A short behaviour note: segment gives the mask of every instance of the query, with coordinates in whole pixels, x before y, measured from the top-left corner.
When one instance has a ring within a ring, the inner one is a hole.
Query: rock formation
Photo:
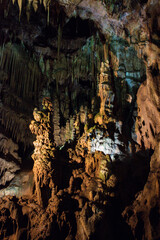
[[[118,1],[78,0],[67,1],[61,0],[54,1],[48,0],[0,0],[0,189],[0,239],[63,239],[74,239],[78,240],[97,239],[119,239],[156,240],[160,239],[160,211],[159,150],[160,118],[159,113],[160,93],[159,89],[160,51],[160,4],[158,0],[129,1],[123,0]]]
[[[32,133],[36,135],[36,139],[33,143],[35,147],[34,154],[33,152],[32,157],[34,161],[33,172],[34,174],[35,190],[38,200],[39,204],[44,207],[48,204],[48,201],[54,192],[56,188],[56,182],[52,179],[54,179],[55,171],[55,166],[54,166],[56,161],[55,156],[55,147],[53,133],[53,124],[52,126],[53,111],[51,102],[47,98],[43,98],[43,106],[44,110],[42,111],[38,111],[37,108],[34,109],[33,114],[35,120],[32,120],[30,125],[30,129]]]

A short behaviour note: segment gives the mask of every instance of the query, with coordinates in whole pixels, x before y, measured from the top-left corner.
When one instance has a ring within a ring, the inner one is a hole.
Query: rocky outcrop
[[[159,73],[160,67],[159,63],[160,59],[158,55],[159,53],[159,39],[158,35],[160,27],[158,23],[159,15],[160,15],[159,8],[159,3],[155,1],[155,4],[151,5],[147,10],[147,14],[152,14],[151,18],[148,22],[148,26],[150,34],[150,42],[147,44],[144,57],[147,68],[147,78],[146,83],[142,84],[137,94],[138,113],[137,122],[137,130],[138,142],[145,148],[150,148],[155,150],[151,158],[150,167],[150,172],[147,180],[143,190],[136,195],[134,201],[132,205],[127,207],[123,213],[123,215],[127,223],[130,225],[135,238],[136,239],[159,239],[160,235],[159,228],[160,217],[159,204],[159,192],[160,188],[159,181],[159,118]]]
[[[159,134],[160,130],[159,113],[159,72],[160,66],[159,62],[160,60],[158,55],[160,51],[157,46],[153,43],[151,43],[146,47],[145,58],[146,56],[147,72],[147,78],[146,82],[142,85],[141,86],[137,94],[137,101],[139,112],[138,110],[137,126],[138,130],[139,130],[137,135],[138,139],[138,142],[143,145],[144,145],[145,148],[150,148],[154,149],[157,143],[157,141],[155,137]]]
[[[21,159],[19,155],[18,154],[18,145],[12,141],[13,140],[8,138],[2,134],[0,134],[0,156],[1,154],[0,163],[0,188],[2,189],[8,186],[12,180],[13,180],[16,175],[16,174],[20,169]]]
[[[136,196],[135,200],[131,206],[127,207],[123,213],[123,215],[126,221],[130,226],[134,235],[135,239],[141,239],[145,238],[150,240],[153,239],[159,239],[160,235],[159,226],[160,221],[159,215],[160,217],[160,205],[159,201],[160,193],[159,170],[160,164],[159,157],[159,139],[156,139],[158,142],[153,155],[152,156],[150,164],[150,172],[148,177],[147,182],[144,187],[143,191],[139,192]]]
[[[18,154],[19,147],[17,143],[16,145],[16,143],[11,140],[13,139],[8,138],[2,134],[0,134],[0,152],[4,155],[6,156],[9,155],[13,158],[19,163],[21,163],[21,158]]]
[[[12,162],[7,161],[4,159],[0,158],[0,167],[1,165],[0,174],[0,187],[2,188],[6,187],[8,183],[9,183],[13,180],[15,176],[17,171],[21,169],[20,168],[17,164],[12,161]]]
[[[33,175],[32,171],[26,170],[22,170],[22,160],[18,152],[19,148],[17,144],[13,142],[10,138],[8,138],[2,134],[0,134],[0,156],[1,154],[0,163],[0,197],[9,196],[7,195],[15,196],[19,197],[25,195],[31,195],[33,190]]]
[[[13,178],[11,179],[7,179],[7,176],[1,177],[1,182],[4,178],[6,182],[8,180],[1,190],[0,191],[0,196],[1,198],[5,196],[13,196],[20,197],[28,195],[26,196],[31,196],[33,193],[33,173],[32,171],[22,170],[19,167],[18,171],[13,172],[13,169],[9,169],[6,171],[6,175],[8,174],[9,178]]]

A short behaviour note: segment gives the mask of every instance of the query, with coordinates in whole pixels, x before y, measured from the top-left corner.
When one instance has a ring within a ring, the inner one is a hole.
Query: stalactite
[[[47,24],[49,24],[50,14],[50,8],[48,4],[47,11]]]
[[[68,141],[69,141],[70,137],[70,127],[69,120],[67,120],[65,130],[65,140]]]
[[[23,142],[25,146],[25,148],[29,146],[32,142],[33,140],[31,136],[31,135],[28,134],[28,128],[30,120],[31,119],[26,119],[26,116],[21,115],[23,114],[18,114],[12,110],[5,107],[6,108],[1,108],[1,113],[2,117],[1,118],[1,122],[2,126],[5,126],[5,129],[9,132],[11,132],[11,135],[14,140],[18,143],[19,142]]]
[[[61,41],[62,31],[61,26],[59,23],[58,29],[58,33],[57,38],[58,36],[57,41],[57,50],[58,48],[57,53],[57,57],[59,63],[60,57],[60,51],[61,45]]]
[[[107,61],[108,59],[108,43],[105,42],[103,45],[104,51],[104,61]],[[106,46],[106,44],[107,44],[107,45]]]
[[[39,1],[37,0],[33,0],[33,3],[32,3],[35,13],[38,9],[38,5]]]
[[[108,124],[108,122],[113,120],[112,118],[113,112],[113,108],[114,94],[111,83],[110,68],[109,61],[107,60],[106,62],[102,62],[101,65],[99,81],[98,88],[99,89],[98,94],[99,95],[101,100],[100,107],[100,112],[96,115],[94,121],[96,122],[94,123],[99,123],[99,125],[104,125]]]
[[[50,76],[50,64],[49,59],[47,59],[45,68],[47,77],[49,78]]]
[[[23,91],[23,95],[25,98],[26,94],[26,88],[24,86],[26,86],[27,80],[25,73],[24,75],[24,79]],[[25,71],[26,73],[26,69],[25,67]]]
[[[0,67],[2,66],[3,55],[5,46],[3,42],[2,50],[1,48],[1,54]]]
[[[45,9],[47,12],[47,24],[49,24],[49,16],[50,6],[51,0],[43,0],[43,4],[45,8]]]
[[[54,133],[54,139],[56,146],[60,146],[61,145],[60,132],[60,121],[59,106],[59,102],[57,98],[55,96],[54,100],[54,104],[53,117],[53,122],[54,130],[53,135]]]
[[[62,32],[61,28],[60,23],[58,27],[57,42],[57,57],[58,67],[60,63],[60,55],[61,41],[61,37],[62,33],[61,30]],[[58,94],[59,86],[58,88],[60,78],[60,74],[58,73],[56,76],[56,88]]]
[[[19,9],[19,21],[22,13],[22,9],[25,8],[26,10],[27,19],[29,22],[30,17],[31,5],[32,5],[35,12],[39,9],[38,8],[39,4],[42,4],[42,0],[29,0],[25,1],[21,0],[17,0]],[[43,0],[43,5],[45,9],[47,12],[47,22],[49,25],[49,15],[51,0]],[[12,0],[12,4],[16,3],[15,2],[15,0]],[[5,11],[6,13],[6,8]],[[2,0],[1,1],[2,3]]]
[[[26,7],[26,14],[28,23],[30,19],[31,3],[29,0]]]
[[[75,126],[76,116],[75,115],[70,119],[70,123],[71,135],[71,140],[75,140],[74,139],[76,135],[76,131]]]
[[[94,70],[95,72],[94,67],[94,58],[95,48],[95,44],[94,37],[92,37],[91,44],[91,49],[92,47],[91,54],[91,65],[92,71],[91,69],[92,77],[94,77]]]
[[[19,12],[19,21],[20,19],[20,18],[22,10],[22,4],[23,0],[18,0]]]
[[[4,91],[2,99],[2,116],[1,123],[7,131],[11,134],[13,138],[17,141],[23,142],[26,146],[32,143],[31,137],[27,132],[27,137],[25,137],[25,130],[28,124],[25,119],[31,110],[31,104],[37,104],[39,91],[39,86],[40,72],[36,62],[31,59],[23,50],[23,49],[16,45],[11,45],[9,42],[5,47],[0,49],[1,63],[0,67],[1,71],[8,75],[3,80],[3,91]],[[26,114],[23,118],[19,114],[19,112],[22,112]],[[3,103],[6,109],[6,111],[3,107]],[[1,54],[3,49],[3,55]]]

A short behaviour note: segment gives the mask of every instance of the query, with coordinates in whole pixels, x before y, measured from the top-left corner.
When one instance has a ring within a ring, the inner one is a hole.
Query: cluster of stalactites
[[[43,74],[45,74],[49,79],[53,79],[56,83],[57,87],[57,91],[59,91],[59,86],[65,83],[65,79],[71,79],[73,84],[78,84],[81,80],[90,82],[93,89],[95,88],[101,65],[101,62],[104,61],[104,57],[105,53],[101,42],[98,33],[94,36],[88,38],[86,44],[77,51],[76,54],[71,55],[67,55],[59,50],[64,48],[62,36],[62,29],[59,28],[58,32],[60,36],[58,36],[58,51],[57,49],[59,60],[55,59],[54,62],[42,56],[40,57],[39,61],[39,65]],[[75,90],[73,94],[71,94],[76,96],[77,90]],[[66,48],[71,48],[67,43]]]
[[[32,135],[31,137],[29,130],[28,132],[28,127],[29,119],[25,119],[27,118],[23,115],[22,114],[18,114],[10,109],[6,107],[2,107],[0,108],[1,114],[1,125],[4,126],[4,127],[6,131],[11,133],[11,136],[12,138],[16,143],[21,142],[24,144],[24,150],[25,152],[26,148],[30,146],[33,140]]]
[[[35,11],[36,12],[38,8],[39,4],[43,4],[45,8],[46,11],[48,11],[48,21],[49,19],[49,9],[51,1],[52,0],[28,0],[27,2],[27,16],[29,19],[29,14],[28,10],[30,10],[30,8],[32,5]],[[19,17],[21,16],[22,8],[24,4],[26,4],[23,0],[17,0],[18,4],[19,10]],[[16,1],[16,0],[12,0],[13,5]]]
[[[4,83],[7,87],[7,91],[13,92],[16,96],[20,98],[19,100],[14,100],[19,106],[20,104],[21,103],[17,103],[22,100],[31,101],[37,102],[39,90],[40,80],[40,72],[36,62],[28,56],[25,52],[22,47],[8,43],[9,44],[6,44],[4,48],[0,48],[0,68],[6,75],[7,76],[3,79],[3,85]],[[11,96],[11,93],[9,93],[6,100],[9,101],[9,96]],[[8,101],[6,105],[9,105]]]

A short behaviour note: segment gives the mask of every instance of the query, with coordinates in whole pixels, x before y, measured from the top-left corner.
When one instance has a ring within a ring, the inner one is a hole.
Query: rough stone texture
[[[12,161],[13,162],[9,162],[4,159],[0,158],[0,167],[1,165],[0,172],[0,185],[1,187],[5,187],[7,184],[8,183],[14,178],[17,171],[21,169],[20,168],[16,163]]]
[[[10,139],[5,136],[2,134],[0,134],[0,156],[1,154],[0,163],[0,197],[11,195],[12,196],[32,195],[33,185],[33,174],[31,171],[25,170],[27,171],[22,171],[21,169],[22,165],[22,161],[20,155],[19,157],[18,150],[19,146]]]
[[[33,192],[33,172],[31,171],[20,171],[17,173],[18,172],[10,173],[9,171],[9,175],[10,179],[12,177],[14,178],[10,180],[12,181],[9,181],[9,185],[7,184],[9,186],[4,185],[2,189],[0,191],[0,197],[9,196],[14,196],[19,197],[27,195],[27,196],[31,196]],[[6,176],[5,175],[5,180],[7,180]],[[18,170],[20,170],[19,168]],[[1,180],[2,182],[2,179]]]
[[[43,105],[44,109],[43,111],[39,111],[35,107],[33,114],[35,120],[32,120],[30,126],[31,132],[36,135],[36,139],[33,143],[35,147],[34,153],[32,155],[34,162],[33,170],[34,174],[35,189],[37,196],[39,204],[44,207],[48,204],[48,201],[54,192],[54,188],[56,188],[56,178],[54,182],[53,181],[53,174],[55,174],[55,166],[54,168],[55,162],[55,145],[53,141],[53,128],[52,123],[53,111],[52,104],[49,99],[45,98],[44,100],[43,98]]]
[[[155,136],[159,134],[160,130],[159,111],[159,78],[160,80],[159,72],[160,66],[159,62],[160,60],[159,55],[160,51],[158,47],[154,44],[149,44],[147,45],[145,55],[146,53],[147,63],[146,61],[147,67],[147,81],[142,85],[138,91],[137,96],[137,102],[139,111],[138,112],[137,127],[139,128],[138,137],[138,141],[139,143],[144,145],[146,149],[147,148],[151,148],[154,149],[157,143]]]
[[[4,154],[5,156],[7,155],[11,155],[14,159],[20,163],[21,163],[21,159],[19,155],[18,156],[18,152],[19,146],[17,144],[12,141],[12,139],[8,139],[7,137],[2,134],[0,134],[0,152]]]
[[[34,110],[34,120],[31,124],[31,130],[37,137],[33,156],[34,162],[34,174],[35,184],[34,195],[19,198],[11,197],[0,199],[0,216],[1,238],[16,239],[113,239],[139,239],[156,240],[160,238],[159,225],[160,220],[159,203],[159,137],[159,77],[160,61],[159,56],[160,10],[159,1],[106,1],[60,1],[43,2],[43,5],[37,5],[39,1],[30,1],[28,7],[20,0],[13,5],[8,5],[8,1],[0,1],[0,27],[1,45],[0,54],[1,58],[0,73],[2,124],[8,134],[18,142],[28,146],[32,138],[23,129],[25,119],[30,119],[30,115],[34,107],[41,109],[40,103],[43,97],[50,96],[54,107],[53,111]],[[26,13],[30,20],[30,24],[27,23]],[[23,55],[26,59],[20,64]],[[23,123],[18,129],[18,123]],[[57,164],[52,166],[55,159]],[[23,72],[27,72],[23,79]],[[150,161],[152,150],[154,152]],[[16,70],[19,64],[19,72]],[[5,146],[3,153],[7,151]]]
[[[16,175],[16,174],[20,169],[21,159],[19,155],[18,154],[18,145],[12,141],[13,140],[8,138],[2,134],[0,134],[0,156],[1,154],[0,161],[0,188],[5,188],[13,180]]]
[[[138,142],[145,148],[151,148],[155,150],[151,158],[150,167],[150,172],[146,183],[144,187],[143,191],[137,194],[135,200],[131,206],[127,207],[123,213],[125,219],[131,227],[132,231],[134,235],[135,239],[160,239],[159,225],[160,221],[159,200],[159,193],[160,189],[159,180],[159,117],[159,82],[160,78],[159,74],[160,66],[159,49],[158,45],[159,39],[158,35],[160,28],[159,23],[158,25],[160,12],[159,11],[159,3],[155,1],[155,5],[151,5],[148,9],[148,14],[152,12],[152,16],[149,22],[149,28],[151,40],[147,45],[145,51],[144,59],[147,66],[147,78],[146,82],[142,85],[138,91],[137,95],[138,113],[137,121],[138,133]],[[157,23],[155,26],[155,22]]]
[[[150,240],[153,239],[159,239],[160,237],[159,227],[160,221],[160,207],[159,203],[160,191],[159,171],[160,163],[159,157],[160,151],[159,139],[157,139],[158,143],[152,156],[150,164],[150,172],[146,183],[143,190],[137,194],[136,199],[132,205],[126,208],[124,212],[123,211],[123,215],[128,224],[130,225],[135,238],[135,239],[139,238],[141,239],[145,238]]]
[[[155,138],[156,135],[159,134],[160,130],[160,126],[159,119],[160,115],[159,111],[153,102],[153,100],[149,93],[148,87],[146,81],[145,83],[141,85],[138,91],[137,99],[137,103],[139,107],[138,115],[137,120],[137,128],[138,132],[137,135],[137,139],[138,143],[144,146],[146,147],[144,148],[150,148],[155,149],[157,142]]]

